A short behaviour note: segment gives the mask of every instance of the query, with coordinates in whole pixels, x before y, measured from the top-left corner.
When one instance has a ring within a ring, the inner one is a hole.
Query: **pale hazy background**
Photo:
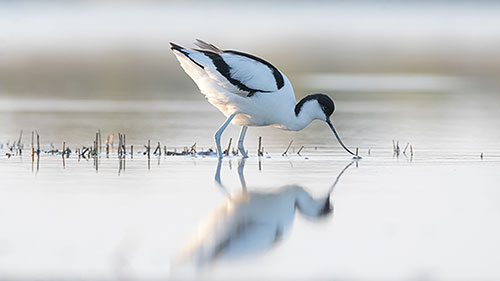
[[[340,74],[398,74],[411,75],[409,84],[431,84],[417,87],[418,91],[431,91],[448,87],[451,81],[474,83],[485,89],[497,89],[500,76],[500,4],[494,1],[339,1],[135,1],[0,1],[0,97],[16,97],[97,99],[155,99],[172,98],[185,89],[197,92],[195,86],[185,75],[170,52],[168,42],[172,41],[190,47],[195,37],[207,40],[222,48],[241,50],[263,57],[274,64],[288,75],[300,97],[307,92],[317,90],[306,74],[321,72]],[[375,90],[370,83],[384,82],[383,91],[399,79],[376,79],[365,83],[353,83]],[[342,87],[330,87],[326,90],[347,90]],[[346,77],[341,75],[337,84],[342,84]],[[199,98],[196,94],[181,98]],[[424,75],[433,75],[431,81]]]

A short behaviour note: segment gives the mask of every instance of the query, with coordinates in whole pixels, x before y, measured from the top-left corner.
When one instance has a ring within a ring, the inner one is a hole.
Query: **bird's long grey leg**
[[[222,149],[221,148],[220,139],[223,132],[230,123],[236,114],[231,114],[221,126],[215,134],[215,138],[217,149],[218,157],[221,158],[223,157]]]
[[[238,144],[238,149],[244,158],[248,158],[248,156],[244,148],[244,140],[248,127],[246,126],[242,126],[240,133]]]

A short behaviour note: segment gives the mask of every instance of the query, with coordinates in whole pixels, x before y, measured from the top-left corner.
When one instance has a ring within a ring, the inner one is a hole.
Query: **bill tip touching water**
[[[195,44],[200,49],[188,49],[171,42],[171,49],[179,61],[181,66],[197,85],[201,92],[211,104],[221,111],[227,118],[215,134],[218,158],[223,157],[220,141],[222,134],[229,124],[240,125],[241,129],[238,144],[238,149],[244,158],[249,157],[244,147],[244,139],[249,126],[271,126],[285,130],[296,131],[302,130],[315,120],[320,120],[326,122],[342,147],[356,159],[362,159],[359,155],[354,153],[344,145],[331,120],[335,107],[334,101],[327,95],[319,93],[306,96],[297,103],[292,85],[286,76],[272,64],[254,55],[232,50],[222,50],[211,44],[197,39]]]

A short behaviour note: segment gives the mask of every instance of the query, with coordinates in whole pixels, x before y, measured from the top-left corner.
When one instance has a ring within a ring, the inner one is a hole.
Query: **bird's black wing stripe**
[[[248,92],[247,96],[249,97],[253,96],[257,92],[262,92],[266,93],[271,91],[267,91],[256,89],[250,88],[238,80],[233,78],[230,73],[231,68],[223,59],[220,55],[209,51],[201,50],[195,50],[201,52],[211,59],[215,66],[217,71],[222,75],[232,84],[236,86],[240,90]]]
[[[193,59],[189,57],[189,53],[187,53],[183,47],[171,42],[170,41],[171,48],[172,50],[176,50],[180,52],[184,55],[194,63],[198,66],[204,69],[204,66],[200,64]]]
[[[246,53],[238,52],[240,51],[228,50],[224,50],[225,53],[230,53],[246,57],[252,59],[261,63],[265,65],[269,68],[270,68],[276,81],[276,83],[278,90],[282,88],[284,85],[284,80],[282,75],[278,70],[278,69],[268,62],[258,57]]]

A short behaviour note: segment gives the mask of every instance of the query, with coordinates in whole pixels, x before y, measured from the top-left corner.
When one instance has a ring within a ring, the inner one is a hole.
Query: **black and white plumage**
[[[298,131],[303,129],[314,120],[318,119],[326,122],[334,132],[341,145],[350,153],[354,155],[341,141],[330,120],[335,108],[333,102],[327,95],[317,94],[306,96],[297,104],[292,85],[286,76],[274,66],[262,59],[252,55],[232,50],[222,50],[211,44],[197,39],[195,44],[201,49],[187,49],[171,42],[171,48],[185,71],[194,81],[210,103],[219,109],[227,118],[215,135],[219,158],[222,157],[220,142],[221,134],[230,123],[242,126],[238,144],[238,148],[244,157],[247,157],[243,144],[244,139],[248,126],[273,126],[281,129]]]
[[[200,50],[187,50],[179,46],[172,43],[172,50],[176,50],[180,52],[196,65],[208,73],[212,74],[211,78],[216,80],[217,83],[224,88],[229,90],[236,94],[248,97],[253,96],[256,92],[265,93],[272,93],[284,87],[284,80],[283,76],[279,70],[269,63],[259,58],[252,55],[236,51],[229,50],[223,51],[211,44],[206,43],[198,39],[195,44],[201,48]]]

